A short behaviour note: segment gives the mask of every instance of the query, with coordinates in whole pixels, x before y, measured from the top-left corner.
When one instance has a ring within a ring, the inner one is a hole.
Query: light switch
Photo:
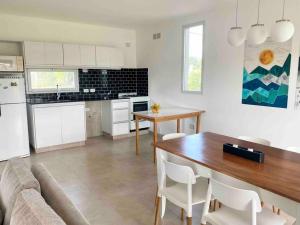
[[[85,93],[88,93],[89,91],[89,89],[83,89],[84,94]]]
[[[95,92],[95,89],[90,89],[90,92],[93,93]]]

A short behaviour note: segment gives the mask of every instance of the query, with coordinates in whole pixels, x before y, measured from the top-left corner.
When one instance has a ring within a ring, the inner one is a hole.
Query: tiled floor
[[[151,135],[143,135],[141,138],[141,155],[137,157],[135,154],[135,139],[133,138],[113,141],[108,138],[104,137],[89,139],[85,147],[81,147],[38,154],[31,154],[33,155],[25,160],[29,163],[43,162],[60,184],[68,195],[79,208],[91,223],[95,225],[152,225],[154,222],[154,202],[156,186],[156,169],[152,161]],[[180,220],[180,209],[168,202],[167,207],[166,214],[162,222],[163,225],[184,224]],[[193,224],[199,225],[202,210],[201,207],[194,207],[193,214],[194,219]],[[5,163],[1,163],[0,167],[3,168]]]

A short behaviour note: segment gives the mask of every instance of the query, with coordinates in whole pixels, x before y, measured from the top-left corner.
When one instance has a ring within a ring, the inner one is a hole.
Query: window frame
[[[203,94],[204,66],[204,52],[205,34],[205,30],[206,26],[205,25],[205,21],[197,21],[199,22],[189,23],[182,26],[182,42],[181,40],[182,47],[182,51],[181,56],[182,54],[181,61],[181,75],[182,79],[181,84],[182,93],[199,94]],[[186,46],[185,33],[186,29],[188,29],[195,26],[201,26],[199,25],[203,26],[202,48],[202,58],[201,77],[201,87],[200,85],[201,90],[197,91],[194,91],[186,90],[186,84],[185,86],[186,81],[185,66],[185,52],[186,54],[185,47]]]
[[[59,92],[61,93],[78,92],[79,92],[79,76],[78,69],[67,69],[61,68],[63,69],[55,68],[56,69],[52,68],[29,68],[31,69],[26,69],[26,83],[27,93],[30,94],[35,94],[52,93],[56,93],[57,91],[57,89],[56,88],[50,89],[32,89],[30,73],[32,71],[62,71],[71,72],[69,71],[75,72],[75,78],[74,76],[75,82],[75,88],[59,88]]]

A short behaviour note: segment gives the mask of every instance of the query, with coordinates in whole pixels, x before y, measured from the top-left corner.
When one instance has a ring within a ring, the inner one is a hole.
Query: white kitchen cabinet
[[[84,67],[95,67],[96,65],[96,47],[92,45],[80,45],[80,50],[81,66]]]
[[[108,68],[110,67],[110,62],[111,48],[108,47],[96,46],[96,63],[97,67]]]
[[[124,56],[120,49],[114,48],[111,49],[110,62],[110,66],[113,68],[120,68],[124,67]]]
[[[120,109],[114,110],[112,112],[112,119],[113,123],[128,121],[129,119],[129,117],[128,108],[124,109]]]
[[[24,46],[25,62],[26,65],[43,65],[45,64],[45,60],[44,43],[42,42],[24,42]]]
[[[36,146],[38,148],[42,148],[50,146],[58,145],[62,144],[61,139],[61,118],[60,111],[58,107],[50,107],[46,108],[36,108],[34,111],[35,134]]]
[[[24,42],[24,48],[25,60],[26,66],[47,66],[51,65],[58,66],[62,66],[63,64],[63,53],[62,44],[58,43],[35,42],[34,42]]]
[[[85,142],[86,138],[85,108],[85,102],[72,102],[70,103],[39,104],[35,105],[28,105],[28,109],[30,134],[30,143],[34,148],[38,152],[66,147],[70,144],[81,144]]]
[[[81,64],[81,55],[80,46],[77,44],[63,44],[63,48],[64,64],[66,66],[80,66]]]
[[[85,126],[85,106],[83,105],[70,105],[72,106],[67,106],[61,107],[62,129],[62,143],[65,144],[77,142],[81,142],[85,141],[86,137]]]
[[[122,68],[124,65],[124,56],[121,50],[117,48],[112,47],[108,47],[96,46],[96,61],[97,67],[108,68]]]
[[[45,64],[48,65],[59,65],[59,66],[63,65],[63,51],[62,44],[60,43],[49,43],[45,42],[44,44],[45,54]]]
[[[123,99],[121,100],[114,100],[104,101],[102,104],[102,115],[101,119],[102,123],[102,128],[104,133],[108,134],[114,138],[116,138],[119,136],[124,136],[129,135],[130,131],[129,129],[130,123],[129,118],[129,100],[127,99]]]
[[[112,132],[113,136],[125,135],[129,133],[128,122],[125,122],[121,123],[113,124],[113,128]]]
[[[24,47],[25,63],[26,67],[44,67],[49,68],[49,66],[54,67],[56,66],[62,68],[60,67],[91,68],[106,68],[119,69],[124,67],[124,55],[121,49],[115,47],[111,47],[88,45],[54,43],[25,41],[24,43]]]

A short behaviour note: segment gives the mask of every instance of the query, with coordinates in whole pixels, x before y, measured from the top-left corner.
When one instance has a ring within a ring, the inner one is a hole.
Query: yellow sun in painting
[[[272,50],[268,49],[267,50],[263,50],[260,54],[259,58],[260,62],[264,65],[267,65],[273,62],[274,58],[274,52]]]

